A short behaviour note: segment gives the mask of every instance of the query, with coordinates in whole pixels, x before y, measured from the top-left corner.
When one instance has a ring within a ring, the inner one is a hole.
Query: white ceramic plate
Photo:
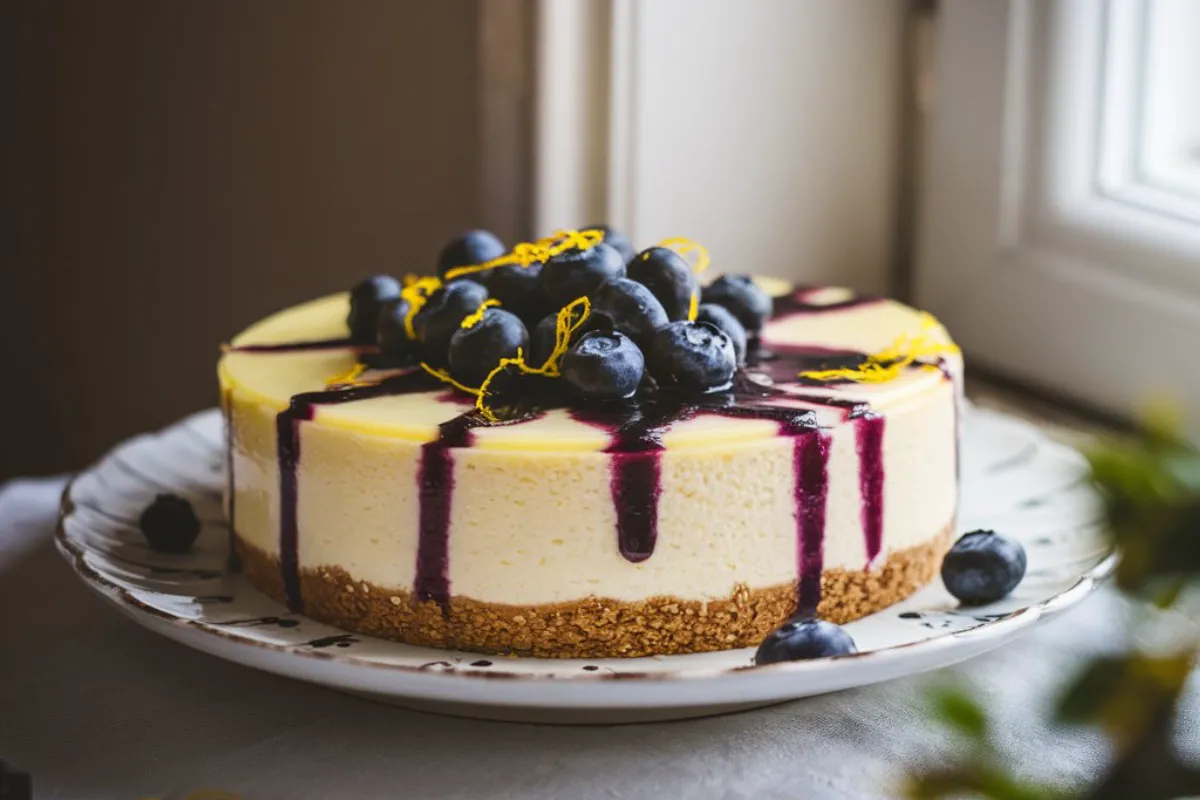
[[[1022,540],[1030,559],[1027,576],[1012,597],[991,606],[961,610],[940,585],[931,586],[906,601],[848,626],[861,652],[849,657],[754,667],[751,650],[637,659],[563,660],[499,657],[416,647],[345,632],[288,611],[225,569],[228,536],[221,501],[225,459],[221,416],[215,410],[199,413],[165,430],[126,442],[73,482],[64,495],[57,545],[87,584],[142,625],[192,647],[246,665],[399,704],[469,716],[560,722],[610,722],[691,717],[746,708],[882,681],[956,663],[996,647],[1044,618],[1084,599],[1115,564],[1097,525],[1100,511],[1078,453],[1050,441],[1030,426],[994,413],[966,409],[960,532],[987,526]],[[205,524],[194,549],[186,555],[161,555],[148,550],[135,521],[154,495],[165,490],[189,497]]]

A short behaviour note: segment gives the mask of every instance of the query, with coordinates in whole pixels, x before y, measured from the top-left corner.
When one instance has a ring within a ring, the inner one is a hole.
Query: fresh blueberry
[[[758,333],[772,314],[773,304],[771,297],[748,276],[734,275],[727,275],[719,278],[703,290],[702,300],[706,303],[713,303],[723,306],[733,314],[749,333]]]
[[[561,308],[580,297],[589,295],[610,279],[626,276],[626,265],[620,254],[614,247],[601,243],[589,248],[568,250],[548,260],[541,271],[540,283],[553,308]]]
[[[353,342],[364,344],[373,343],[376,338],[376,324],[383,304],[399,298],[401,293],[401,285],[395,278],[385,275],[375,275],[362,281],[354,287],[350,294],[350,307],[347,321]]]
[[[755,664],[760,665],[853,654],[858,652],[854,641],[839,625],[823,620],[806,619],[789,621],[769,634],[760,645],[755,656]]]
[[[1021,543],[989,530],[978,530],[963,535],[948,552],[942,564],[941,575],[947,590],[962,603],[968,605],[981,605],[1001,599],[1006,596],[1017,586],[1024,576],[1027,564],[1026,555]]]
[[[140,515],[139,526],[151,549],[157,552],[177,554],[188,552],[200,532],[200,522],[190,503],[185,499],[173,494],[158,494],[155,499]]]
[[[538,367],[542,366],[551,354],[557,342],[557,312],[545,316],[531,331],[530,355],[529,364]],[[575,344],[586,334],[595,331],[602,331],[606,332],[614,330],[613,321],[605,314],[592,310],[588,317],[574,331],[568,344]]]
[[[598,230],[604,233],[604,243],[618,250],[625,262],[629,263],[635,256],[635,250],[630,240],[624,234],[605,224],[587,225],[580,230]]]
[[[446,366],[448,362],[448,349],[451,338],[459,329],[464,318],[475,312],[488,296],[487,288],[473,281],[455,281],[433,292],[414,318],[413,325],[417,338],[421,345],[422,355],[427,362],[436,367]]]
[[[444,277],[447,271],[456,267],[480,264],[499,257],[508,251],[498,237],[486,230],[470,230],[449,242],[440,253],[437,264],[438,275]],[[480,283],[487,283],[488,276],[485,272],[472,275],[469,278]]]
[[[618,332],[593,331],[584,336],[564,354],[561,365],[563,378],[582,394],[589,397],[601,399],[613,399],[630,397],[636,392],[644,374],[645,362],[643,353],[631,339]]]
[[[698,283],[690,265],[675,251],[662,247],[651,247],[634,257],[628,266],[628,276],[646,286],[662,304],[670,320],[675,321],[687,319],[693,293],[698,290]]]
[[[738,365],[745,363],[747,347],[747,334],[744,327],[726,308],[715,304],[706,303],[698,305],[696,322],[709,323],[728,335],[733,344]]]
[[[481,320],[468,328],[460,328],[452,336],[449,346],[449,363],[451,375],[457,381],[471,387],[478,387],[503,358],[516,357],[518,349],[528,351],[529,337],[525,326],[517,316],[500,308],[493,307],[485,310]]]
[[[682,321],[672,323],[658,330],[653,338],[648,357],[649,371],[660,386],[677,387],[683,390],[705,392],[721,390],[729,386],[736,368],[736,355],[730,337],[711,324]]]
[[[416,343],[408,338],[405,322],[411,305],[401,297],[383,305],[379,314],[376,331],[376,341],[380,349],[380,365],[396,367],[408,365],[417,354]]]
[[[506,265],[492,270],[487,283],[490,296],[500,301],[504,308],[522,319],[527,325],[532,327],[546,314],[553,310],[540,285],[540,275],[543,268],[543,264],[535,263],[527,267],[515,265]]]
[[[627,278],[616,278],[608,281],[595,291],[591,298],[592,313],[606,315],[611,321],[616,330],[626,335],[642,348],[649,347],[657,330],[665,326],[670,321],[661,303],[646,286]]]

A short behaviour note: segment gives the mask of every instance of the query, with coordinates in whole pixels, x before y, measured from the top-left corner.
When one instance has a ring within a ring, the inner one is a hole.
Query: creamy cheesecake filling
[[[512,426],[484,427],[443,389],[433,390],[418,373],[359,390],[323,391],[323,380],[352,366],[358,354],[344,342],[345,298],[327,298],[272,317],[238,337],[221,363],[232,435],[230,512],[244,542],[279,560],[285,597],[297,609],[303,606],[302,569],[335,566],[359,580],[382,586],[411,586],[415,597],[445,606],[452,595],[504,604],[553,604],[595,595],[630,602],[656,595],[701,600],[729,597],[740,586],[797,585],[800,606],[817,606],[823,569],[862,570],[891,554],[931,542],[953,519],[956,490],[954,412],[961,361],[950,355],[938,369],[910,369],[888,384],[810,387],[793,380],[801,365],[876,349],[917,325],[917,312],[891,301],[858,298],[836,290],[809,290],[777,299],[778,316],[763,333],[762,346],[781,355],[759,374],[773,379],[769,398],[746,397],[726,408],[669,408],[636,423],[558,409]]]

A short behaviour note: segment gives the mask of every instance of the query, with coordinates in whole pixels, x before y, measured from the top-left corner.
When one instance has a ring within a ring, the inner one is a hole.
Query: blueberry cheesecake
[[[241,566],[251,584],[297,612],[352,631],[426,646],[550,657],[636,657],[760,646],[764,663],[794,654],[839,655],[853,649],[822,623],[843,624],[903,599],[937,577],[955,519],[961,356],[944,329],[933,317],[891,300],[728,273],[696,242],[673,238],[639,251],[618,231],[598,225],[508,247],[486,231],[470,231],[430,258],[426,274],[369,277],[346,292],[287,309],[250,326],[225,346],[218,369],[229,433],[227,506]]]

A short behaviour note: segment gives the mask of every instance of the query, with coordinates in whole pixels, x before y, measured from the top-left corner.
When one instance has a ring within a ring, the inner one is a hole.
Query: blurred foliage
[[[1176,706],[1200,652],[1200,638],[1193,618],[1179,608],[1190,593],[1200,589],[1200,452],[1178,435],[1178,417],[1167,407],[1149,412],[1140,435],[1106,441],[1088,453],[1091,480],[1102,499],[1107,533],[1120,555],[1114,578],[1116,587],[1137,605],[1127,640],[1133,642],[1164,641],[1157,650],[1138,643],[1122,654],[1099,657],[1084,666],[1063,689],[1053,710],[1056,723],[1091,726],[1105,734],[1114,747],[1115,758],[1109,771],[1094,784],[1064,792],[1017,778],[1014,767],[990,742],[987,712],[972,696],[956,688],[939,688],[930,698],[931,714],[964,742],[950,762],[909,778],[908,797],[922,799],[973,797],[1000,800],[1167,800],[1200,795],[1200,772],[1179,761],[1172,737]]]

